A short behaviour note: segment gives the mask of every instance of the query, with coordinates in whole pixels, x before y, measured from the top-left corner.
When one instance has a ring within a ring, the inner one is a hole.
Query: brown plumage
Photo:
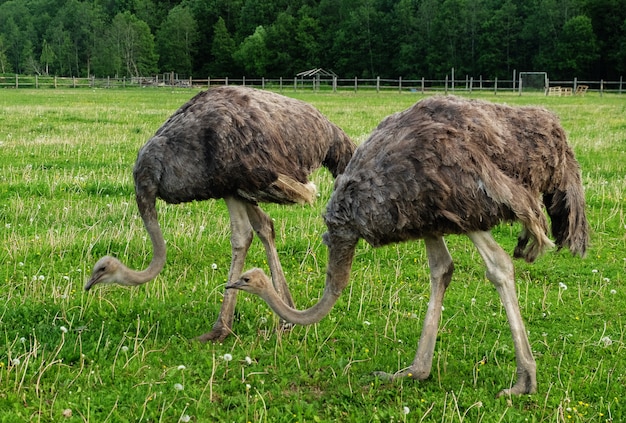
[[[258,206],[259,201],[283,204],[312,203],[315,197],[315,186],[308,181],[308,176],[323,164],[335,177],[344,170],[355,148],[354,144],[344,132],[307,103],[270,92],[233,86],[213,88],[197,95],[177,110],[139,151],[133,172],[138,208],[153,244],[154,256],[148,268],[140,272],[131,270],[112,257],[104,257],[96,263],[91,277],[85,286],[86,290],[99,283],[114,283],[133,286],[147,282],[157,276],[165,262],[165,243],[158,223],[155,205],[157,197],[174,204],[185,202],[224,198],[231,218],[232,261],[228,280],[237,280],[242,270],[254,230],[263,242],[276,287],[285,301],[292,304],[275,247],[273,222]],[[212,330],[198,338],[203,341],[224,339],[231,331],[237,291],[227,291],[220,314]]]
[[[517,302],[513,264],[510,257],[495,241],[489,231],[500,222],[519,220],[524,225],[514,254],[531,262],[554,243],[547,237],[548,225],[542,210],[542,197],[552,221],[552,231],[558,247],[568,247],[574,254],[585,255],[589,234],[579,167],[556,116],[544,109],[532,107],[514,107],[453,97],[433,97],[421,101],[407,110],[387,117],[355,152],[344,173],[338,177],[325,216],[327,229],[324,240],[329,249],[326,286],[320,302],[306,310],[298,311],[281,301],[261,269],[252,269],[228,287],[240,289],[260,295],[285,320],[300,324],[316,323],[328,313],[348,283],[355,247],[360,237],[375,246],[421,238],[425,241],[431,275],[431,295],[416,356],[410,367],[393,375],[379,373],[388,378],[407,376],[424,380],[430,373],[444,294],[451,280],[454,266],[443,237],[448,234],[467,234],[477,248],[487,267],[486,277],[495,285],[506,310],[515,345],[518,379],[514,385],[499,394],[520,394],[536,392],[536,367]]]

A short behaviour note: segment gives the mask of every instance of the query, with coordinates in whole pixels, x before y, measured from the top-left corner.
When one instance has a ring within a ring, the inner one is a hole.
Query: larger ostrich
[[[153,246],[153,259],[144,271],[133,271],[114,258],[105,256],[95,264],[91,277],[85,285],[86,291],[98,283],[114,283],[130,286],[146,283],[156,277],[163,268],[166,258],[165,242],[158,222],[155,204],[157,196],[170,204],[210,199],[224,198],[230,215],[232,258],[228,279],[234,282],[240,275],[255,231],[263,243],[276,288],[280,295],[289,305],[293,305],[276,250],[272,219],[256,204],[263,201],[284,204],[313,202],[316,191],[308,176],[323,164],[335,177],[344,170],[356,146],[345,133],[309,104],[270,92],[243,87],[218,87],[198,94],[175,112],[140,150],[133,171],[137,205]],[[211,331],[199,336],[199,341],[222,340],[231,333],[237,291],[229,290],[225,294],[219,315]]]
[[[548,224],[542,210],[542,201],[552,221],[552,233],[558,247],[568,247],[572,253],[584,256],[588,242],[588,228],[579,166],[556,116],[544,109],[528,107],[517,108],[453,97],[434,97],[419,102],[409,109],[386,118],[356,151],[344,174],[338,177],[324,217],[328,230],[323,237],[329,251],[326,285],[321,300],[305,311],[296,310],[280,301],[261,269],[252,269],[226,288],[236,288],[260,295],[283,319],[298,324],[316,323],[329,312],[348,283],[356,244],[361,237],[374,247],[414,239],[424,238],[430,270],[431,295],[416,355],[410,367],[393,375],[380,373],[389,378],[406,376],[422,380],[430,375],[444,293],[451,280],[454,267],[443,237],[447,234],[466,234],[474,243],[486,265],[486,277],[495,285],[507,313],[516,353],[517,381],[511,388],[502,390],[498,395],[536,393],[536,366],[517,302],[512,259],[493,239],[489,230],[502,221],[519,221],[524,225],[514,254],[531,262],[553,244],[547,236]]]

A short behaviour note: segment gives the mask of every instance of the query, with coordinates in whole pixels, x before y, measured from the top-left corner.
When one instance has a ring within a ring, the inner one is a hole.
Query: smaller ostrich
[[[106,255],[97,262],[84,288],[88,290],[96,284],[109,283],[131,286],[143,284],[155,278],[163,268],[166,258],[166,246],[157,218],[156,197],[173,204],[224,198],[230,215],[232,256],[228,279],[233,282],[240,276],[255,231],[263,243],[276,289],[283,300],[293,305],[276,249],[274,228],[271,218],[258,206],[259,202],[312,204],[316,196],[316,187],[308,181],[308,176],[321,166],[327,167],[335,178],[344,170],[356,146],[345,133],[309,104],[274,93],[245,87],[225,86],[211,89],[198,94],[178,109],[140,150],[133,171],[137,205],[153,247],[153,259],[144,271],[131,270],[115,258]],[[202,342],[223,340],[231,333],[237,292],[229,289],[225,294],[219,315],[212,329],[198,338]]]
[[[451,282],[454,266],[443,237],[448,234],[466,234],[475,245],[486,265],[486,276],[494,285],[506,310],[516,352],[517,382],[497,395],[524,394],[537,392],[536,367],[516,296],[512,258],[496,243],[489,230],[502,221],[520,221],[523,226],[514,254],[531,262],[554,243],[547,237],[548,225],[542,209],[542,202],[552,222],[552,234],[558,247],[568,247],[572,253],[584,256],[588,243],[588,226],[579,166],[556,116],[542,108],[526,107],[519,108],[452,97],[437,97],[422,100],[407,110],[387,117],[355,152],[344,173],[338,177],[324,217],[327,229],[323,239],[329,250],[325,289],[319,302],[306,310],[294,310],[277,296],[267,276],[259,269],[251,269],[227,287],[260,295],[282,319],[297,324],[311,324],[319,321],[329,312],[348,283],[357,240],[363,238],[374,247],[415,239],[424,239],[430,269],[431,295],[414,361],[409,367],[394,374],[379,372],[380,376],[392,379],[405,376],[424,381],[430,374],[445,290]]]

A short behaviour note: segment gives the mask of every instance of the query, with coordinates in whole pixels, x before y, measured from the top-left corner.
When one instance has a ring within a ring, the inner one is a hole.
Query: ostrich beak
[[[225,289],[242,289],[243,285],[244,287],[246,283],[247,282],[242,279],[238,279],[238,280],[228,284],[229,285],[226,285]]]
[[[92,276],[86,283],[84,286],[84,290],[87,291],[89,291],[93,285],[97,284],[98,282],[98,278]]]

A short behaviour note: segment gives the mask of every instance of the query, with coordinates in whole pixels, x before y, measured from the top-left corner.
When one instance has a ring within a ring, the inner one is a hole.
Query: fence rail
[[[57,88],[107,88],[160,87],[198,88],[222,85],[245,85],[263,89],[333,91],[357,91],[364,90],[408,92],[462,92],[483,91],[497,93],[521,93],[526,91],[526,86],[522,91],[518,79],[488,79],[468,77],[460,80],[446,77],[445,79],[422,79],[348,78],[269,78],[207,78],[203,79],[187,78],[179,78],[172,74],[165,74],[152,77],[128,78],[89,78],[42,76],[0,75],[0,88],[27,88],[34,89]],[[578,85],[586,85],[589,91],[604,93],[616,93],[620,94],[624,93],[623,78],[618,81],[588,81],[575,79],[571,80],[550,81],[548,85],[570,88],[575,92]],[[549,86],[534,90],[539,92],[543,90],[547,95]]]

